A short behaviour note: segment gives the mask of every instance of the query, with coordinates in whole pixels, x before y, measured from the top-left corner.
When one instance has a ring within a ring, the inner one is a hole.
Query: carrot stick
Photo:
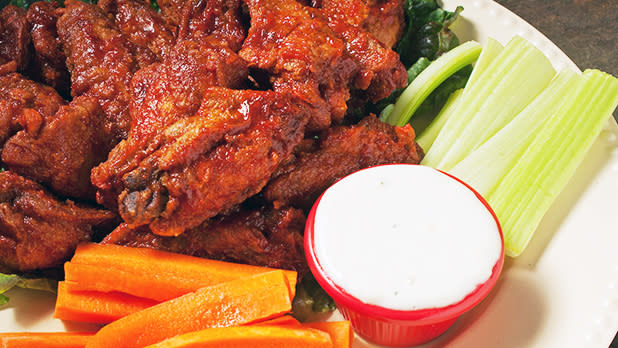
[[[302,326],[319,330],[323,331],[329,334],[332,340],[334,348],[350,348],[352,345],[354,334],[349,321],[340,321],[336,322],[320,322],[308,323],[302,324]]]
[[[0,346],[6,348],[85,348],[87,341],[94,335],[91,333],[58,333],[54,332],[42,333],[0,333]]]
[[[109,244],[86,243],[79,245],[67,269],[66,279],[76,282],[86,290],[108,291],[113,290],[127,293],[137,296],[161,301],[168,300],[183,294],[194,291],[200,288],[274,270],[269,268],[218,261],[144,248],[135,248]],[[297,275],[295,271],[284,271],[290,284],[292,298],[295,294]],[[97,282],[92,282],[92,273],[86,273],[84,268],[78,268],[75,264],[95,266],[98,271],[93,275],[97,277]]]
[[[87,344],[87,348],[108,347],[143,347],[177,335],[214,327],[223,327],[247,324],[275,317],[291,311],[291,303],[287,281],[282,271],[274,271],[203,288],[124,317],[103,327]]]
[[[59,282],[54,317],[60,319],[74,321],[96,323],[108,323],[130,314],[134,313],[157,304],[157,302],[121,293],[113,292],[106,293],[91,291],[73,291],[71,283],[63,282]]]
[[[285,315],[283,316],[264,321],[253,324],[254,325],[279,326],[284,326],[293,325],[300,326],[301,324],[299,321],[290,315]]]
[[[148,348],[217,348],[221,347],[232,348],[253,348],[258,347],[281,348],[328,348],[333,347],[331,340],[328,334],[318,330],[291,327],[271,326],[241,326],[239,327],[213,328],[185,334],[177,336],[147,347]]]

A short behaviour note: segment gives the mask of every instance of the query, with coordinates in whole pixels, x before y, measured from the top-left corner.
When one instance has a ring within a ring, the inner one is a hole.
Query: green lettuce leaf
[[[0,306],[5,304],[10,300],[4,293],[15,287],[51,292],[56,294],[57,288],[57,281],[46,278],[27,278],[19,276],[15,274],[4,274],[0,273]]]

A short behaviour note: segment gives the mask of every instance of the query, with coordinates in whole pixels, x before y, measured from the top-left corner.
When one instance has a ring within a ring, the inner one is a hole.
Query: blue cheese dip
[[[498,224],[488,209],[473,191],[457,180],[441,172],[427,166],[402,164],[372,167],[349,175],[332,186],[323,194],[315,211],[314,230],[314,245],[316,257],[326,275],[349,294],[365,303],[395,310],[413,310],[443,307],[459,302],[490,278],[494,266],[500,257],[502,244]]]

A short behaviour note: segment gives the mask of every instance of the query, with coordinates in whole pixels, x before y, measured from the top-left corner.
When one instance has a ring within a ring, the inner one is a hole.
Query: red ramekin
[[[446,331],[463,314],[470,310],[484,299],[496,283],[502,270],[504,259],[504,242],[502,230],[494,212],[483,197],[467,184],[461,180],[447,173],[441,172],[461,183],[474,193],[491,214],[496,222],[501,240],[501,250],[499,258],[493,267],[491,276],[462,300],[454,304],[444,307],[407,311],[390,309],[365,303],[351,295],[330,279],[323,269],[315,253],[314,238],[314,223],[316,211],[323,195],[315,202],[308,217],[305,229],[304,243],[306,258],[312,273],[320,285],[334,300],[338,309],[345,318],[350,321],[355,332],[361,337],[371,342],[381,345],[395,347],[408,347],[423,344],[437,337]]]

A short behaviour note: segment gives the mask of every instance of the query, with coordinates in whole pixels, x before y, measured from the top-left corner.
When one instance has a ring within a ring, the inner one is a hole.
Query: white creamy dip
[[[418,165],[385,165],[362,170],[339,181],[324,193],[315,212],[314,231],[314,247],[316,256],[325,273],[345,291],[363,302],[395,310],[414,310],[447,306],[458,302],[491,277],[493,267],[499,259],[501,251],[501,240],[496,222],[491,214],[471,190],[456,180],[434,169]]]

